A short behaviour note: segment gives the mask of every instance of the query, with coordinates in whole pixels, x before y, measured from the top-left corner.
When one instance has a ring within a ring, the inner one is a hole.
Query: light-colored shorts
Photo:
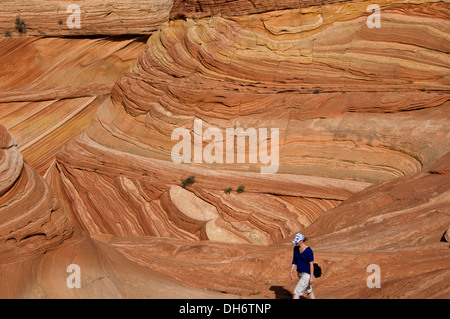
[[[305,272],[298,272],[298,276],[299,280],[294,290],[294,294],[300,296],[306,291],[309,295],[312,291],[312,288],[310,284],[309,283],[310,278],[310,274],[309,274]]]

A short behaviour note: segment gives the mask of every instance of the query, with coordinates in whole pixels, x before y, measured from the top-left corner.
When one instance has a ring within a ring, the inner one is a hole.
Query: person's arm
[[[290,275],[290,277],[289,275],[291,282],[293,279],[292,275],[294,270],[295,270],[296,266],[297,265],[293,263],[291,268]]]
[[[314,268],[312,260],[310,263],[310,278],[309,283],[312,284],[313,284],[314,272]]]

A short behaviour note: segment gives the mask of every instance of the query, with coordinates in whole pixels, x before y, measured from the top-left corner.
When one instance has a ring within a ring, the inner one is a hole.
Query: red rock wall
[[[32,27],[27,35],[12,34],[12,39],[2,39],[5,65],[0,100],[1,118],[17,137],[17,141],[0,125],[0,291],[2,296],[87,298],[106,297],[270,297],[289,297],[295,283],[288,280],[292,249],[291,238],[298,230],[306,234],[324,273],[314,284],[317,298],[449,298],[450,257],[445,235],[450,224],[449,171],[450,132],[449,109],[449,4],[441,1],[381,2],[381,28],[370,29],[366,23],[368,2],[356,1],[182,1],[177,0],[154,25],[145,47],[129,39],[121,40],[30,38],[37,29]],[[261,163],[175,163],[170,156],[176,142],[170,137],[176,128],[185,128],[194,139],[196,119],[206,128],[279,128],[279,171],[266,175],[260,173]],[[73,106],[72,99],[92,107],[84,116],[59,130],[48,129],[60,119],[48,120],[58,112],[47,105]],[[52,43],[62,47],[78,40],[84,60],[58,52],[59,68],[34,62]],[[38,143],[34,126],[27,132],[29,112],[33,107],[42,118],[42,130],[69,134],[54,141],[59,146],[69,141],[55,156],[51,133]],[[85,273],[81,290],[69,290],[64,280],[70,263],[78,263]],[[367,287],[368,266],[375,264],[381,268],[381,289]],[[81,34],[99,35],[106,24],[96,31],[94,21],[85,16],[88,27]],[[24,162],[18,150],[25,140],[28,152]],[[195,183],[182,188],[182,180],[194,175]],[[135,49],[141,53],[132,67],[128,64]],[[35,45],[34,54],[13,56],[22,49],[30,50]],[[29,165],[46,171],[45,182]],[[117,21],[114,9],[103,21]],[[39,153],[31,164],[25,163],[28,156]],[[117,27],[108,32],[132,32]],[[246,186],[243,193],[236,192],[239,185]],[[54,159],[49,171],[42,168]],[[229,293],[212,294],[204,289]],[[127,17],[143,12],[131,10]],[[135,25],[135,32],[148,32]]]

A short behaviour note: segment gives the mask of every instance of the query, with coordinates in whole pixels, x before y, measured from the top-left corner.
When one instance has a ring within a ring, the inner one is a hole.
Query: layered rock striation
[[[20,0],[5,0],[0,8],[0,36],[6,35],[10,37],[27,36],[40,37],[44,36],[48,37],[111,36],[150,34],[158,28],[160,24],[167,21],[173,4],[173,0],[131,1],[72,1],[34,0],[30,1]]]
[[[229,128],[279,129],[279,165],[277,173],[319,176],[373,182],[379,182],[417,172],[426,167],[448,151],[448,64],[446,56],[450,44],[445,36],[449,22],[443,18],[448,9],[445,3],[404,4],[388,5],[382,10],[383,29],[369,29],[366,24],[366,7],[362,4],[332,5],[302,9],[280,10],[253,15],[177,20],[162,25],[161,29],[150,37],[148,45],[131,71],[119,79],[113,89],[111,102],[101,107],[87,133],[95,141],[108,147],[142,156],[170,161],[175,143],[172,134],[179,127],[190,129],[194,141],[194,120],[202,120],[204,132],[208,127],[224,131]],[[262,164],[259,160],[255,165],[242,164],[212,165],[202,162],[204,166],[224,170],[259,171]],[[417,28],[423,32],[423,37],[417,37]],[[271,24],[280,30],[271,29]]]
[[[262,244],[274,243],[311,224],[322,214],[372,184],[420,172],[449,151],[449,108],[447,51],[450,47],[446,35],[448,5],[442,2],[406,3],[387,3],[382,6],[383,28],[368,29],[365,1],[352,4],[329,4],[240,14],[202,17],[186,12],[185,17],[164,23],[149,39],[136,64],[115,83],[110,98],[102,104],[87,130],[62,151],[47,178],[60,193],[77,224],[91,234],[112,234],[118,236],[141,236],[145,235]],[[229,161],[225,152],[231,150],[235,157],[240,143],[224,133],[229,129],[278,131],[278,140],[268,133],[256,140],[249,138],[244,151],[245,159]],[[277,168],[274,174],[261,174],[262,162],[261,152],[252,163],[252,147],[261,151],[263,141],[270,150]],[[184,189],[179,186],[191,175],[196,182]],[[246,187],[243,194],[235,193],[240,184]],[[188,143],[177,147],[185,137]],[[234,190],[228,195],[224,189]]]
[[[450,276],[448,265],[450,258],[448,243],[442,238],[450,222],[450,203],[449,152],[427,170],[370,187],[352,196],[339,206],[324,213],[312,224],[301,231],[309,238],[308,245],[313,248],[316,262],[322,266],[322,277],[315,279],[314,288],[317,298],[448,298],[450,294],[448,283]],[[289,281],[288,276],[292,259],[292,237],[267,246],[235,244],[225,245],[211,241],[193,242],[152,237],[131,238],[110,236],[102,239],[125,254],[130,259],[166,274],[176,273],[175,277],[197,287],[207,287],[252,298],[290,298],[296,282]],[[372,288],[368,285],[373,283],[373,267],[379,267],[379,288]]]
[[[28,164],[24,162],[14,139],[4,127],[0,126],[0,203],[0,241],[1,259],[0,264],[12,263],[35,256],[55,247],[72,234],[72,224],[56,196],[47,184]]]
[[[4,127],[0,125],[0,298],[216,298],[222,298],[222,295],[190,287],[183,283],[160,274],[134,263],[110,246],[91,238],[73,224],[54,192],[38,173],[23,161],[14,139]],[[78,282],[72,279],[73,275],[78,275]],[[78,273],[74,274],[73,269],[77,269]]]
[[[181,238],[196,240],[210,239],[220,241],[265,244],[273,243],[310,224],[325,211],[338,205],[343,200],[369,185],[365,183],[324,178],[261,175],[248,173],[218,172],[200,167],[188,169],[170,162],[142,157],[112,150],[94,142],[84,134],[70,142],[57,156],[56,165],[47,173],[46,178],[64,201],[67,208],[78,225],[91,234],[112,234],[118,236],[151,236]],[[195,184],[182,188],[182,180],[190,176],[195,176]],[[245,185],[245,192],[238,194],[236,190],[240,184]],[[228,194],[224,190],[229,187],[235,189]]]
[[[43,115],[55,112],[40,101],[66,100],[74,92],[87,106],[97,97],[93,119],[59,151],[44,177],[51,188],[23,160],[11,135],[1,131],[0,183],[2,256],[0,283],[10,288],[1,290],[7,296],[126,297],[290,297],[294,283],[288,280],[292,251],[291,236],[299,230],[307,235],[325,274],[315,282],[316,296],[328,298],[448,298],[449,262],[448,238],[449,217],[450,86],[448,3],[440,1],[278,1],[176,1],[160,14],[168,18],[155,29],[144,47],[133,41],[121,48],[141,50],[138,60],[122,76],[123,67],[115,69],[120,76],[113,86],[108,70],[100,71],[102,63],[68,61],[67,67],[82,70],[84,65],[93,65],[91,72],[66,79],[78,84],[73,88],[34,84],[53,82],[52,73],[31,71],[29,77],[46,73],[25,92],[11,90],[0,93],[0,100],[9,104],[28,102]],[[80,290],[69,290],[61,277],[67,276],[67,264],[79,264],[87,273]],[[381,28],[370,28],[367,23],[369,4],[380,6]],[[367,279],[374,264],[381,269],[381,289],[370,288]],[[26,123],[27,112],[12,113],[6,120]],[[81,39],[81,46],[97,44],[89,52],[97,51],[99,40]],[[107,54],[104,60],[120,66],[121,57]],[[8,44],[18,45],[31,39],[21,38]],[[37,144],[35,134],[27,140],[30,146]],[[15,269],[22,269],[28,276],[21,279]],[[122,44],[108,42],[104,48]],[[83,85],[90,76],[96,80]],[[196,288],[228,294],[210,293]]]
[[[98,107],[110,94],[114,81],[132,65],[144,45],[143,38],[138,36],[129,38],[74,39],[25,37],[19,38],[0,38],[0,63],[5,67],[0,74],[0,122],[14,135],[21,153],[30,165],[43,175],[53,161],[58,150],[68,141],[80,133],[88,126]]]

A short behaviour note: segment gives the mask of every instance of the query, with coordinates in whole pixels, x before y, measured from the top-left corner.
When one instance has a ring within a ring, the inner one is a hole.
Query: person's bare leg
[[[311,299],[315,299],[315,295],[313,291],[312,292],[308,294],[310,300]]]
[[[300,299],[300,296],[296,294],[294,294],[293,297],[293,299]]]

